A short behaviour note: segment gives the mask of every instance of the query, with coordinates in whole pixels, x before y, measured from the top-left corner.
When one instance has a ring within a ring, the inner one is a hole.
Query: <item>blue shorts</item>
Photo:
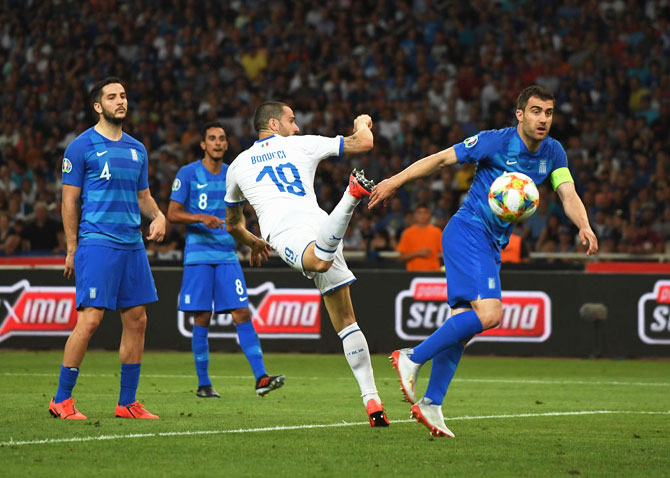
[[[113,310],[147,304],[158,300],[156,289],[147,257],[145,248],[133,250],[117,249],[105,246],[80,244],[76,251],[74,260],[75,270],[76,294],[77,308],[88,307],[102,307],[106,309]]]
[[[237,261],[233,263],[185,265],[184,270],[179,300],[179,311],[213,311],[220,313],[241,308],[248,308],[249,304],[246,285],[241,267]]]
[[[448,223],[443,233],[442,240],[442,245],[447,281],[448,302],[451,308],[471,308],[470,302],[480,298],[494,298],[501,299],[500,271],[501,259],[500,250],[485,231],[473,226],[454,216]]]

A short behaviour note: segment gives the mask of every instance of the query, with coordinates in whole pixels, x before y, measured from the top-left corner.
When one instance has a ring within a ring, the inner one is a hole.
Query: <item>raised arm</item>
[[[564,210],[569,218],[579,229],[579,235],[582,245],[588,245],[587,255],[594,255],[598,250],[598,241],[589,223],[587,213],[585,208],[575,189],[574,183],[570,182],[564,182],[558,186],[557,191],[563,205]]]
[[[149,188],[141,190],[137,193],[139,207],[142,214],[151,220],[149,237],[148,235],[146,240],[153,240],[160,242],[163,240],[166,232],[166,220],[164,215],[160,210],[151,195]]]
[[[439,152],[423,158],[415,162],[402,171],[376,185],[372,192],[368,206],[371,209],[381,202],[385,205],[388,201],[402,185],[415,179],[429,175],[438,170],[446,166],[457,163],[457,157],[453,146]]]
[[[185,210],[184,205],[177,201],[171,200],[168,209],[167,219],[172,223],[191,224],[201,222],[209,228],[212,229],[219,228],[224,229],[224,221],[216,216],[204,214],[196,214],[190,213]]]
[[[260,266],[262,259],[268,259],[271,248],[264,240],[256,236],[246,229],[245,220],[242,206],[226,206],[226,231],[230,234],[239,242],[250,248],[250,253],[249,262],[251,266],[257,265]]]
[[[371,130],[372,126],[372,121],[369,115],[364,114],[357,117],[354,121],[353,135],[344,138],[343,151],[346,154],[353,154],[366,152],[372,149],[374,142],[374,138]]]
[[[63,184],[62,189],[62,218],[66,241],[66,256],[64,274],[65,278],[72,278],[74,274],[74,256],[78,246],[78,234],[79,216],[76,202],[77,203],[81,193],[81,187]]]

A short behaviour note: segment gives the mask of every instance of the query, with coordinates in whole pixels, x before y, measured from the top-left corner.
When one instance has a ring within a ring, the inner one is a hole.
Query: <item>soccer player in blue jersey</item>
[[[67,419],[87,419],[75,406],[72,393],[90,339],[102,320],[105,310],[120,310],[123,329],[119,352],[121,364],[121,390],[115,413],[115,417],[158,419],[136,400],[147,320],[145,304],[158,300],[140,229],[141,214],[151,219],[148,240],[163,241],[166,223],[148,188],[148,156],[144,145],[122,131],[122,124],[129,108],[124,86],[118,78],[110,77],[97,84],[91,92],[93,108],[99,119],[97,123],[74,139],[65,150],[62,166],[62,214],[67,246],[64,277],[76,279],[77,324],[66,342],[57,392],[48,408],[53,417]]]
[[[223,158],[228,146],[226,133],[221,123],[211,122],[203,126],[201,146],[204,152],[204,158],[183,167],[179,170],[173,184],[167,219],[173,222],[186,224],[186,244],[184,254],[184,271],[179,301],[179,310],[194,314],[192,348],[199,385],[196,395],[202,398],[220,398],[219,394],[214,390],[208,373],[209,359],[208,330],[213,308],[216,313],[230,312],[236,327],[240,346],[249,362],[256,380],[256,394],[262,396],[282,386],[286,380],[284,375],[269,376],[265,368],[260,343],[251,320],[245,281],[234,246],[234,239],[225,229],[223,218],[226,212],[225,201],[227,164],[223,164]]]
[[[548,136],[552,121],[555,101],[551,92],[539,86],[530,86],[519,94],[516,111],[517,125],[506,129],[483,131],[447,149],[419,160],[404,170],[379,184],[372,192],[369,208],[385,203],[404,183],[430,174],[443,167],[459,163],[477,163],[476,172],[466,200],[445,227],[442,244],[447,279],[448,299],[453,316],[422,343],[412,349],[397,350],[392,353],[391,360],[400,377],[401,387],[407,400],[412,403],[412,415],[436,436],[454,436],[445,425],[441,406],[466,344],[473,336],[499,324],[503,314],[499,273],[501,248],[506,246],[513,226],[495,217],[488,206],[488,190],[494,179],[505,172],[520,172],[530,176],[537,185],[549,177],[563,204],[566,214],[579,229],[579,236],[583,246],[588,244],[587,255],[597,253],[598,242],[590,226],[585,208],[577,194],[567,164],[566,154],[559,142]],[[425,396],[417,402],[415,389],[419,368],[432,359],[432,369]]]

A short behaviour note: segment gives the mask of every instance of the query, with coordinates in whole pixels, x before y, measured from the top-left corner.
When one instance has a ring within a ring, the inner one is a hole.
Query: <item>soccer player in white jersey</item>
[[[259,136],[258,141],[234,160],[228,170],[226,181],[226,229],[239,241],[259,250],[259,239],[248,232],[245,227],[242,205],[246,199],[253,207],[258,218],[262,237],[290,267],[313,279],[323,296],[324,302],[334,328],[342,340],[344,353],[359,385],[371,426],[388,426],[388,420],[376,388],[367,342],[356,321],[349,289],[350,284],[357,280],[344,262],[342,240],[354,210],[362,198],[370,195],[374,184],[365,178],[363,172],[352,171],[348,188],[341,200],[329,215],[318,206],[313,186],[316,169],[321,160],[346,153],[361,153],[369,151],[373,147],[372,120],[368,115],[360,115],[354,121],[353,135],[347,137],[297,136],[299,129],[292,109],[282,102],[265,102],[258,107],[254,116],[254,126]]]

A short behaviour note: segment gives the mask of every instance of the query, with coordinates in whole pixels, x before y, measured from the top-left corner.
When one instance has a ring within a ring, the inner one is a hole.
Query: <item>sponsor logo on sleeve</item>
[[[65,173],[70,173],[72,170],[72,165],[71,161],[67,158],[64,157],[62,163],[62,172]]]
[[[474,135],[464,140],[464,144],[466,148],[470,148],[476,145],[478,141],[478,135]]]
[[[172,191],[177,191],[179,190],[181,186],[181,182],[179,178],[175,178],[172,185]]]
[[[638,302],[638,334],[641,341],[647,344],[660,345],[666,345],[670,344],[670,280],[660,280],[655,283],[653,291],[642,295]]]
[[[409,289],[402,291],[395,298],[395,323],[396,333],[399,338],[410,341],[424,340],[451,317],[451,310],[447,302],[447,288],[445,278],[414,278],[411,283]],[[503,307],[503,319],[498,327],[485,331],[474,338],[471,343],[478,341],[516,342],[545,342],[551,334],[551,301],[548,295],[539,291],[502,291]]]
[[[278,288],[271,282],[266,282],[254,288],[247,288],[250,309],[255,330],[260,338],[269,339],[319,339],[321,327],[321,293],[316,289],[288,288]],[[214,316],[210,324],[209,337],[218,338],[238,338],[231,314],[219,314]],[[178,311],[178,329],[182,336],[187,337],[192,337],[193,317],[182,311]]]
[[[0,287],[0,342],[14,336],[67,336],[74,328],[77,318],[75,287],[34,287],[26,280],[22,280],[11,286]]]

